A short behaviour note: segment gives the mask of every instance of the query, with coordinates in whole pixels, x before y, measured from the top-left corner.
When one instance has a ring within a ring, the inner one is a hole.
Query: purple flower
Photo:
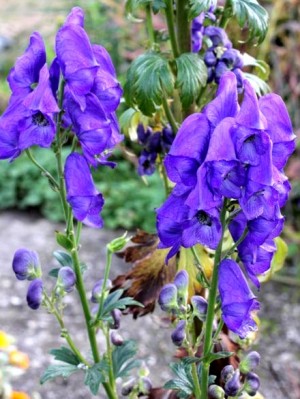
[[[259,353],[255,351],[250,351],[246,356],[240,363],[239,367],[240,371],[244,374],[249,374],[247,373],[251,372],[259,365],[260,361],[260,355]]]
[[[249,396],[255,396],[260,386],[260,380],[258,375],[252,372],[250,372],[246,375],[244,388],[246,392],[247,392]]]
[[[97,303],[100,301],[103,287],[104,279],[99,279],[101,280],[97,281],[92,290],[91,300],[93,303]],[[106,282],[106,290],[110,290],[112,288],[112,284],[111,280],[108,279]]]
[[[138,160],[138,173],[140,176],[147,175],[152,175],[155,171],[155,162],[157,157],[157,153],[155,152],[148,152],[147,150],[143,150]]]
[[[193,309],[193,314],[198,317],[201,321],[205,321],[206,317],[207,310],[208,304],[206,300],[202,297],[197,295],[195,295],[191,298],[191,302]]]
[[[71,267],[67,266],[66,266],[59,268],[57,283],[57,287],[68,293],[72,291],[76,283],[76,276],[74,271]]]
[[[116,346],[122,346],[124,342],[124,341],[123,337],[116,331],[112,331],[111,334],[111,338],[110,336],[112,344]]]
[[[41,272],[39,259],[38,254],[34,251],[28,250],[23,248],[16,251],[13,258],[12,267],[17,279],[20,280],[24,280],[26,279],[31,280],[36,278],[40,276]]]
[[[174,284],[177,288],[177,300],[179,305],[184,304],[182,305],[186,305],[187,301],[188,291],[189,280],[189,276],[186,270],[180,270],[176,275],[174,279]]]
[[[37,278],[32,281],[31,282],[28,288],[27,295],[27,302],[29,307],[34,310],[38,309],[42,301],[43,295],[43,283],[41,279]]]
[[[240,372],[238,368],[233,374],[231,378],[226,381],[224,388],[226,395],[230,396],[231,397],[235,397],[240,389],[241,388],[240,377]]]
[[[186,321],[184,320],[180,320],[177,324],[175,329],[171,335],[172,342],[177,346],[181,346],[183,342],[186,337],[185,329],[186,325]]]
[[[208,36],[212,43],[213,47],[217,47],[219,46],[223,47],[228,48],[228,49],[232,47],[232,44],[227,35],[224,29],[214,26],[207,26],[204,32],[205,36]]]
[[[98,192],[93,182],[93,181],[88,163],[82,155],[73,153],[74,154],[69,155],[65,164],[65,176],[67,195],[67,200],[71,207],[75,218],[87,225],[91,227],[100,228],[104,225],[100,213],[104,204],[104,200],[101,193]]]
[[[177,287],[173,284],[169,283],[171,284],[168,284],[164,285],[160,292],[158,300],[158,302],[162,310],[167,312],[171,312],[178,309],[177,296]]]
[[[222,261],[219,267],[219,289],[221,300],[222,317],[225,323],[230,330],[239,335],[242,339],[246,337],[248,333],[257,329],[256,323],[252,318],[252,313],[258,310],[260,306],[254,295],[251,291],[244,276],[241,271],[237,263],[229,259],[227,259]]]

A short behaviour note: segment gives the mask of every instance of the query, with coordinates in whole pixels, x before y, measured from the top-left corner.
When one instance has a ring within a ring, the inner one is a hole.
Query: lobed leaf
[[[257,76],[253,74],[245,72],[243,72],[244,77],[248,80],[254,89],[257,95],[260,96],[264,95],[270,92],[271,92],[271,90],[268,84],[260,78]]]
[[[54,357],[57,360],[76,366],[81,363],[80,360],[69,348],[65,347],[62,346],[61,348],[57,349],[52,349],[50,352]]]
[[[80,370],[77,366],[69,364],[63,364],[61,365],[52,365],[47,368],[41,377],[40,382],[40,384],[44,384],[44,383],[57,377],[60,377],[67,378],[72,374]]]
[[[137,346],[134,340],[127,340],[120,346],[115,347],[112,353],[112,359],[114,374],[116,378],[120,377],[124,377],[128,375],[129,371],[136,367],[138,367],[140,363],[137,359],[133,359],[137,352]]]
[[[100,384],[106,382],[107,378],[106,378],[108,371],[109,366],[105,360],[103,360],[100,362],[95,364],[91,367],[87,368],[85,371],[85,375],[84,384],[89,387],[91,392],[93,395],[97,395],[97,394],[99,390]]]

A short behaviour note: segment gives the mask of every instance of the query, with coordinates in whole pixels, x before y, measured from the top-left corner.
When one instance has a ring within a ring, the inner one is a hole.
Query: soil
[[[26,391],[31,394],[38,393],[42,399],[58,399],[62,398],[85,399],[93,397],[83,385],[83,380],[76,375],[67,380],[59,379],[40,387],[39,379],[43,371],[53,360],[49,353],[50,348],[59,348],[63,343],[59,329],[52,316],[42,310],[34,311],[28,308],[25,300],[27,286],[27,282],[16,280],[11,269],[11,264],[14,252],[19,248],[23,247],[37,251],[40,256],[44,275],[57,264],[52,255],[57,246],[53,237],[56,230],[62,231],[62,225],[49,222],[35,215],[16,212],[0,213],[0,240],[1,244],[0,255],[1,274],[0,287],[0,327],[16,337],[19,349],[30,354],[31,363],[29,370],[15,381],[15,387]],[[300,295],[299,290],[270,281],[262,287],[261,293],[262,309],[260,313],[261,324],[260,333],[254,348],[260,352],[262,361],[258,372],[262,379],[261,391],[267,399],[300,399],[300,384],[299,380],[300,370]],[[132,338],[137,340],[139,347],[138,358],[144,359],[151,372],[150,376],[155,386],[163,384],[170,376],[168,365],[171,361],[174,348],[170,341],[170,331],[161,321],[160,314],[158,310],[151,315],[133,321],[131,316],[123,316],[120,331],[124,338]],[[82,239],[81,258],[88,266],[85,282],[89,292],[95,281],[102,276],[105,258],[105,244],[120,233],[103,230],[98,231],[87,228],[83,230]],[[84,323],[77,297],[73,294],[67,297],[66,324],[85,353],[88,354],[87,338],[84,331]],[[112,268],[112,277],[124,272],[129,267],[115,256]],[[103,338],[99,337],[99,348],[104,347]],[[98,397],[105,398],[105,394],[101,393]]]

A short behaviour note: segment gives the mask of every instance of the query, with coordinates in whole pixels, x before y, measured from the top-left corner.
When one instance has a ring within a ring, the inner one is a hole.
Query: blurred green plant
[[[154,231],[155,223],[154,207],[159,205],[164,200],[164,193],[160,186],[160,180],[158,175],[151,176],[147,179],[149,186],[145,184],[137,174],[133,165],[121,159],[117,159],[118,165],[114,171],[108,168],[100,168],[95,174],[95,182],[106,199],[105,205],[102,214],[106,227],[111,229],[122,228],[130,230],[134,229],[138,226],[148,231]],[[63,220],[60,201],[56,192],[48,189],[48,181],[26,157],[20,157],[14,161],[14,168],[7,162],[1,162],[0,167],[0,210],[12,208],[21,210],[36,209],[40,211],[43,216],[53,221],[59,221]],[[35,153],[36,159],[42,159],[43,166],[55,175],[55,164],[51,153],[36,148]],[[36,190],[31,190],[34,184]]]

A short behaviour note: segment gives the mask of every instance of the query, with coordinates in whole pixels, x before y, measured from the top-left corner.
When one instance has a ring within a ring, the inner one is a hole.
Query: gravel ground
[[[59,330],[52,317],[43,311],[31,311],[25,303],[26,283],[15,279],[11,270],[11,263],[14,251],[21,247],[37,250],[40,256],[44,272],[56,265],[51,253],[57,248],[52,236],[55,230],[62,230],[62,226],[51,223],[34,215],[15,212],[0,213],[0,240],[1,244],[0,257],[1,270],[0,291],[0,328],[16,336],[19,347],[30,355],[31,365],[29,371],[16,381],[16,387],[31,393],[35,391],[39,393],[42,399],[59,399],[63,397],[76,399],[93,398],[76,375],[67,380],[57,379],[56,383],[48,383],[44,386],[39,386],[39,377],[45,368],[52,360],[48,353],[50,349],[59,347],[63,342],[59,335]],[[300,296],[297,290],[273,282],[263,286],[261,295],[262,307],[260,314],[262,322],[261,329],[256,348],[262,354],[262,362],[259,373],[262,377],[262,391],[267,399],[300,399],[299,377],[300,373]],[[144,359],[151,370],[151,377],[156,385],[163,383],[169,376],[168,365],[172,355],[172,348],[169,337],[170,331],[161,323],[159,312],[135,321],[128,316],[122,319],[121,333],[124,337],[136,339],[139,344],[139,357]],[[101,276],[103,270],[105,244],[118,234],[108,231],[97,231],[90,229],[83,229],[81,257],[89,266],[86,282],[87,288],[91,289],[94,281]],[[83,321],[77,298],[71,294],[66,311],[66,324],[74,335],[74,339],[87,351],[87,338],[83,329]],[[117,258],[113,259],[112,278],[128,268]],[[99,337],[99,347],[103,346],[103,340]],[[98,397],[106,398],[104,394]]]

